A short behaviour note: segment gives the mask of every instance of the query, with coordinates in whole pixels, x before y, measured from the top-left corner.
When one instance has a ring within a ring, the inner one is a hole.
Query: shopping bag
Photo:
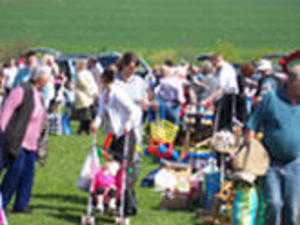
[[[240,184],[236,186],[234,203],[233,202],[232,221],[232,225],[256,225],[256,219],[258,204],[258,198],[256,188],[253,186],[246,185],[242,184]]]
[[[77,186],[80,190],[85,191],[89,191],[89,188],[92,180],[95,176],[96,173],[100,167],[99,159],[97,153],[97,147],[93,145],[92,149],[87,156],[82,168],[81,171],[80,175],[77,182]]]

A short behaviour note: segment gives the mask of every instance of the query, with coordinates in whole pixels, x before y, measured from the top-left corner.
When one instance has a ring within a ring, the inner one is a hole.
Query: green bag
[[[265,225],[265,221],[266,207],[265,199],[263,189],[263,181],[259,179],[257,187],[258,199],[258,205],[257,214],[256,225]]]
[[[253,186],[246,185],[242,184],[238,184],[236,187],[236,194],[233,205],[232,218],[232,225],[256,225],[256,219],[258,203],[258,198],[256,188]]]

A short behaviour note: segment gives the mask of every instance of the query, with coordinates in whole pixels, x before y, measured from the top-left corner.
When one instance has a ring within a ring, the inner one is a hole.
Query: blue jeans
[[[4,177],[1,188],[3,200],[3,207],[5,210],[14,194],[16,193],[16,197],[14,207],[13,209],[16,211],[22,211],[28,207],[31,195],[33,182],[34,178],[35,167],[36,153],[28,151],[21,147],[18,158],[14,161],[12,161]]]
[[[300,159],[291,162],[286,164],[273,163],[266,175],[264,188],[266,204],[266,225],[298,225],[298,221],[300,214],[300,193],[299,189],[300,185]]]
[[[163,119],[168,120],[172,122],[177,125],[180,125],[180,105],[169,105],[164,101],[160,99],[159,100],[159,113],[160,119]]]

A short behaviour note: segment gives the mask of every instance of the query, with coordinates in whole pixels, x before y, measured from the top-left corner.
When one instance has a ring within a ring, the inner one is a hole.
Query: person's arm
[[[209,105],[213,105],[211,104],[217,100],[217,99],[221,98],[224,93],[223,89],[221,88],[220,88],[214,92],[208,97],[204,100],[203,100],[201,104],[204,106]]]
[[[197,86],[207,89],[209,89],[209,86],[202,81],[199,80],[197,76],[195,76],[193,77],[193,81]]]
[[[102,94],[99,99],[99,104],[96,117],[95,118],[91,125],[91,129],[93,134],[96,136],[99,128],[101,125],[103,116],[105,111],[104,94]]]
[[[2,131],[6,131],[5,130],[14,112],[21,104],[23,100],[24,92],[23,88],[22,87],[18,87],[13,90],[12,91],[6,100],[4,104],[1,112],[0,121],[0,127]]]
[[[249,118],[246,124],[247,132],[246,130],[245,140],[246,144],[248,144],[256,137],[256,133],[258,132],[260,128],[264,126],[265,119],[268,115],[268,113],[267,112],[270,99],[270,94],[269,96],[268,94],[264,96],[263,100],[259,103],[257,107],[253,113]]]

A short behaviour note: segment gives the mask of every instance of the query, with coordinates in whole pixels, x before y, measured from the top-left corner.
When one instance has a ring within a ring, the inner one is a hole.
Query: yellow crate
[[[172,123],[172,122],[165,120],[159,120],[159,121],[151,123],[150,127],[151,129],[151,137],[152,141],[157,141],[167,143],[173,143],[175,140],[179,127]]]

